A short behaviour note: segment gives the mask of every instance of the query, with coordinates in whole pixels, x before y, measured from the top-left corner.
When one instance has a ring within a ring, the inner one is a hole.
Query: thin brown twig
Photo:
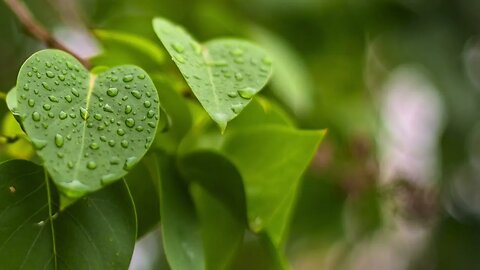
[[[53,48],[59,49],[69,53],[79,60],[85,67],[90,68],[91,66],[89,61],[79,56],[75,53],[66,47],[61,43],[51,34],[35,19],[30,11],[24,4],[24,3],[18,0],[3,0],[6,4],[16,16],[20,22],[25,28],[31,36],[46,44],[48,47]]]

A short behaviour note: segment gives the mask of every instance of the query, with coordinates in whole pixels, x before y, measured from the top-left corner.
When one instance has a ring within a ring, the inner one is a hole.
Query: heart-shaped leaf
[[[159,116],[159,102],[156,89],[146,72],[135,66],[119,66],[98,74],[90,74],[77,60],[67,53],[56,50],[44,50],[34,54],[24,63],[19,72],[17,84],[17,111],[21,117],[24,128],[37,150],[39,156],[44,160],[44,164],[59,189],[68,196],[77,197],[96,190],[124,176],[145,153],[153,141]]]
[[[63,211],[59,212],[59,206],[58,197],[54,187],[50,185],[43,168],[29,161],[17,160],[13,160],[0,164],[0,260],[2,269],[127,269],[134,248],[136,233],[136,225],[134,205],[125,183],[119,182],[91,195],[87,196],[71,205]]]
[[[272,61],[261,48],[247,41],[232,39],[218,39],[212,40],[202,45],[182,28],[162,18],[157,18],[152,21],[156,33],[180,70],[195,95],[214,121],[218,123],[222,130],[226,129],[227,122],[236,117],[244,107],[248,104],[252,97],[266,85],[272,73]]]

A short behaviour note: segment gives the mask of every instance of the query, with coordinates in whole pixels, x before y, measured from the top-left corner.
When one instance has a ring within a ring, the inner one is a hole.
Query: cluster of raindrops
[[[78,172],[85,174],[89,171],[94,172],[101,170],[101,184],[107,184],[121,177],[123,172],[130,170],[148,148],[152,142],[159,117],[159,102],[155,87],[143,71],[132,67],[119,67],[96,76],[91,75],[76,62],[63,57],[55,56],[46,61],[37,57],[27,63],[22,79],[25,83],[22,87],[19,103],[24,112],[29,112],[30,118],[27,113],[22,117],[33,144],[48,164],[53,167],[52,174],[74,175],[63,186],[76,189],[90,180],[84,178],[78,181]],[[51,142],[53,147],[47,147]]]

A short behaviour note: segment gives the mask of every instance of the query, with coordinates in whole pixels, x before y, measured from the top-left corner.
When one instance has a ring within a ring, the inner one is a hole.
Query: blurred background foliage
[[[235,36],[253,40],[266,48],[277,64],[274,79],[261,94],[275,104],[280,104],[299,127],[307,129],[329,128],[328,134],[304,177],[291,224],[286,249],[288,259],[293,269],[478,269],[480,265],[480,162],[480,2],[469,0],[231,0],[76,0],[30,0],[25,2],[39,21],[76,53],[91,58],[94,65],[136,64],[146,69],[158,83],[175,90],[164,94],[163,100],[179,100],[187,87],[159,44],[151,26],[153,16],[163,16],[183,25],[201,41],[220,36]],[[19,67],[30,54],[42,48],[42,44],[28,36],[16,19],[4,5],[0,5],[0,91],[5,93],[14,86]],[[166,269],[165,259],[159,251],[158,233],[154,231],[140,240],[132,262],[132,269]],[[258,250],[260,238],[247,235],[234,269],[276,269],[276,265],[269,265],[268,252]],[[172,126],[174,136],[163,134],[159,144],[168,141],[167,151],[173,151],[191,124],[202,120],[182,114],[182,110],[166,103],[167,111],[184,125]],[[31,158],[33,152],[27,141],[21,138],[18,143],[0,146],[0,160],[12,158]],[[3,104],[0,108],[3,136],[14,136],[19,130]],[[135,57],[125,52],[135,50]]]

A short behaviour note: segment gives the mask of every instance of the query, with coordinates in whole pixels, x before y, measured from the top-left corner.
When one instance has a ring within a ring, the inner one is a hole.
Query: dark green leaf
[[[182,270],[186,269],[193,270],[199,269],[201,270],[205,269],[200,226],[193,203],[190,197],[187,185],[182,179],[175,168],[175,163],[173,158],[163,153],[158,153],[156,157],[160,168],[160,212],[162,223],[162,233],[165,253],[170,266],[174,270]]]
[[[191,192],[196,208],[201,225],[202,236],[205,256],[206,269],[212,270],[229,269],[229,265],[236,254],[241,244],[246,226],[245,196],[241,177],[234,166],[224,157],[214,152],[205,151],[191,153],[181,158],[179,164],[182,175],[191,182]]]
[[[132,254],[136,236],[136,224],[134,207],[127,187],[124,182],[119,182],[104,189],[79,200],[63,211],[59,212],[57,195],[54,188],[50,185],[43,168],[28,161],[13,160],[0,164],[0,235],[0,258],[2,269],[127,269]]]
[[[68,196],[77,197],[96,190],[124,176],[143,156],[153,141],[159,114],[159,102],[156,89],[149,77],[142,69],[134,66],[119,66],[97,75],[89,74],[75,58],[61,51],[55,50],[44,50],[34,54],[25,62],[20,70],[17,83],[18,112],[21,116],[23,125],[58,188]]]

